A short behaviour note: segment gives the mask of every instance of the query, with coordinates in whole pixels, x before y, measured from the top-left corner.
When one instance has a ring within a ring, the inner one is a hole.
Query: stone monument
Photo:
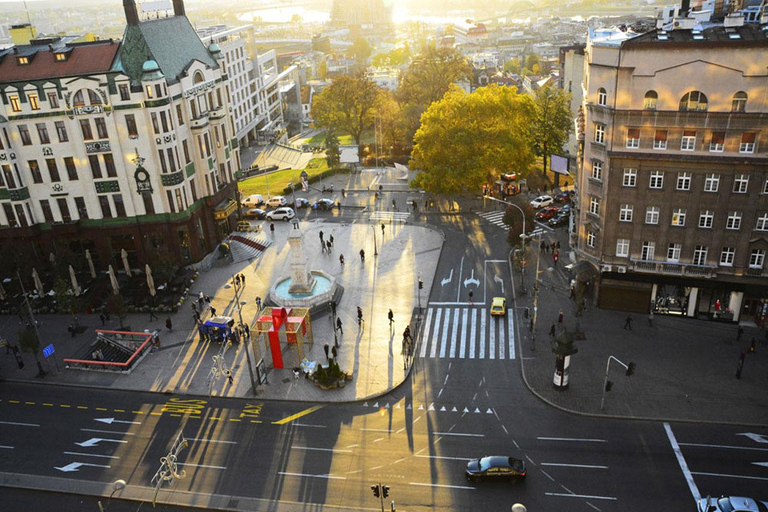
[[[315,285],[315,277],[308,271],[306,258],[304,253],[303,242],[303,235],[297,224],[299,223],[294,223],[294,228],[288,237],[288,240],[290,248],[291,284],[289,288],[289,293],[296,295],[310,295]]]

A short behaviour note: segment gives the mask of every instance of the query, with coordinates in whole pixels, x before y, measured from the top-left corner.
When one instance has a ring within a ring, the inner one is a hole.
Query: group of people
[[[334,242],[333,234],[330,234],[327,241],[324,238],[324,233],[322,230],[319,232],[319,236],[321,245],[321,249],[323,253],[331,254]],[[343,255],[339,257],[343,260]]]

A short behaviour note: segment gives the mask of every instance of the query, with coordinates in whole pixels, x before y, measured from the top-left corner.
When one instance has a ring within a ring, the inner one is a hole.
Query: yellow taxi
[[[490,314],[496,316],[504,316],[506,313],[506,299],[502,297],[494,297],[491,305]]]

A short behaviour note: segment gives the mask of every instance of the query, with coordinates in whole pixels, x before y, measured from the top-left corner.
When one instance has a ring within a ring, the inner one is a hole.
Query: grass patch
[[[254,194],[260,194],[267,198],[270,194],[273,196],[282,194],[284,190],[291,182],[298,186],[302,170],[288,169],[253,177],[245,180],[238,183],[238,188],[245,197]],[[315,158],[310,161],[306,169],[305,169],[310,178],[328,170],[328,167],[325,158]]]
[[[326,132],[323,131],[307,140],[306,144],[314,146],[321,146],[325,144]],[[373,132],[363,132],[361,139],[361,144],[365,145],[374,143],[375,141]],[[355,145],[354,137],[350,135],[340,135],[338,138],[340,145]]]

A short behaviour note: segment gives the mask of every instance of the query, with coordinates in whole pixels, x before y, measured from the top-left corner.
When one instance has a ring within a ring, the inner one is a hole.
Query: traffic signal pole
[[[603,410],[604,406],[605,398],[606,393],[612,385],[609,386],[609,382],[608,378],[611,359],[615,361],[626,369],[626,376],[630,376],[633,375],[635,367],[635,363],[631,362],[627,365],[613,356],[611,354],[607,361],[602,394],[601,403],[600,409]]]

